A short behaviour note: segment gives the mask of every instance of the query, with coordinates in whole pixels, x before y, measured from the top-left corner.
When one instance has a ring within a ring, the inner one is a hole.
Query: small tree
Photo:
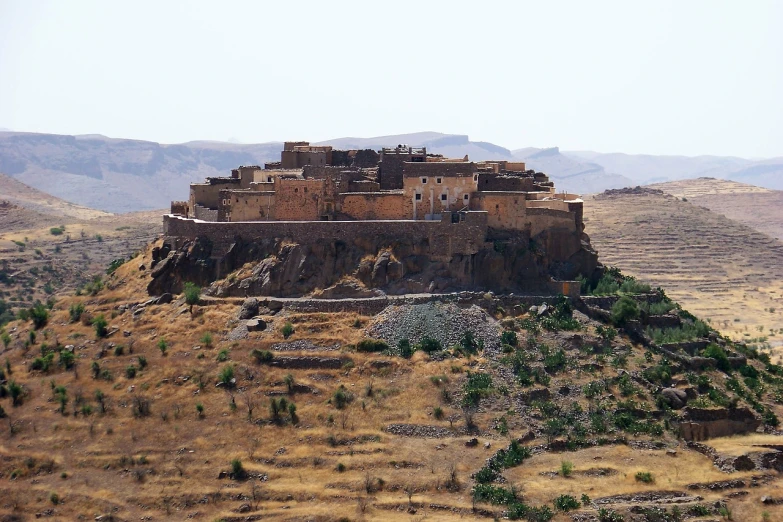
[[[97,338],[101,338],[106,337],[107,333],[107,329],[108,323],[105,318],[103,314],[99,314],[93,319],[92,324],[95,330]]]
[[[160,339],[157,344],[158,349],[161,351],[162,356],[166,356],[166,354],[168,347],[168,343],[164,340],[166,339]]]
[[[218,375],[218,381],[223,384],[224,387],[228,388],[232,388],[235,386],[234,373],[234,369],[233,365],[228,364],[222,368]]]
[[[637,302],[632,298],[628,296],[623,296],[612,306],[611,315],[613,323],[620,326],[624,325],[627,321],[637,319],[640,313]]]
[[[22,403],[23,391],[23,387],[14,381],[9,381],[8,387],[9,393],[12,399],[12,404],[14,407],[18,406]]]
[[[46,307],[42,303],[38,302],[30,310],[30,317],[33,322],[35,329],[39,329],[46,325],[48,321],[49,317],[49,313]]]
[[[293,394],[294,386],[295,383],[294,378],[291,374],[287,374],[284,378],[284,383],[286,384],[287,390],[289,395]]]
[[[202,403],[197,403],[196,406],[197,413],[199,418],[204,418],[204,407]]]
[[[294,332],[294,328],[292,324],[290,322],[286,322],[282,328],[281,331],[285,339],[289,338]]]
[[[184,293],[186,302],[189,306],[189,310],[192,315],[193,305],[198,304],[200,298],[201,288],[190,282],[186,282],[184,286]]]
[[[200,340],[207,348],[211,348],[213,344],[213,338],[211,333],[207,332],[202,335],[201,339]]]

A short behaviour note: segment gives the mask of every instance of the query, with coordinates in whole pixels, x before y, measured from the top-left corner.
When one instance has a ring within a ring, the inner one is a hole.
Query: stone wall
[[[511,230],[523,230],[529,222],[525,206],[525,194],[509,192],[479,192],[474,195],[470,206],[471,210],[482,210],[488,212],[488,225],[493,228]]]
[[[362,237],[385,238],[392,242],[397,238],[426,243],[429,256],[439,259],[449,259],[455,254],[472,255],[484,248],[487,228],[486,214],[482,212],[471,212],[463,215],[465,219],[452,224],[451,214],[444,214],[442,221],[289,221],[263,222],[202,222],[171,215],[164,216],[164,233],[178,249],[185,241],[202,237],[211,241],[213,245],[213,258],[224,255],[237,236],[247,241],[259,241],[271,238],[289,239],[293,242],[304,244],[313,243],[323,240],[352,242]]]
[[[220,193],[220,200],[218,210],[218,221],[238,221],[271,220],[275,220],[276,197],[274,192],[270,191],[241,191],[222,190]]]
[[[193,207],[193,214],[196,219],[206,221],[218,221],[218,209],[211,209],[197,204]]]

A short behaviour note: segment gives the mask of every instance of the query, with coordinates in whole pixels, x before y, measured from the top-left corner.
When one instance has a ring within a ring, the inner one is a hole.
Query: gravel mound
[[[399,340],[406,338],[414,345],[426,337],[437,339],[445,348],[457,344],[458,345],[465,331],[472,331],[477,341],[483,340],[485,348],[495,351],[500,346],[500,331],[497,321],[476,305],[464,308],[451,303],[430,302],[421,304],[389,306],[373,318],[372,322],[365,330],[367,336],[384,340],[391,346],[396,346]]]
[[[295,341],[275,343],[269,348],[273,351],[334,351],[340,349],[340,344],[336,343],[332,345],[323,346],[319,346],[308,340],[295,340]]]
[[[444,438],[453,436],[453,433],[447,429],[438,426],[405,424],[392,424],[386,427],[386,431],[389,433],[401,436],[411,437],[432,438]]]

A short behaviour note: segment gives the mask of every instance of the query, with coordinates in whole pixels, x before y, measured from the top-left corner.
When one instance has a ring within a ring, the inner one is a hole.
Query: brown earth
[[[767,189],[737,182],[712,178],[700,178],[659,184],[649,186],[681,198],[685,197],[688,201],[739,222],[777,239],[783,240],[783,191]]]
[[[774,348],[783,346],[783,242],[687,200],[669,195],[643,191],[639,194],[600,195],[588,197],[585,204],[586,227],[603,263],[619,267],[623,272],[665,289],[670,296],[696,315],[710,322],[712,326],[738,340],[753,342],[768,342]]]

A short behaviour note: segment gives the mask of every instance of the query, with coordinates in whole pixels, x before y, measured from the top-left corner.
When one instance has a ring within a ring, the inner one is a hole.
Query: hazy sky
[[[537,1],[357,2],[165,1],[0,0],[0,125],[14,130],[71,134],[94,133],[172,143],[200,139],[225,140],[232,137],[246,143],[292,139],[320,140],[346,136],[372,136],[428,130],[463,134],[511,148],[559,145],[562,149],[661,154],[709,154],[754,157],[783,156],[783,1]]]

